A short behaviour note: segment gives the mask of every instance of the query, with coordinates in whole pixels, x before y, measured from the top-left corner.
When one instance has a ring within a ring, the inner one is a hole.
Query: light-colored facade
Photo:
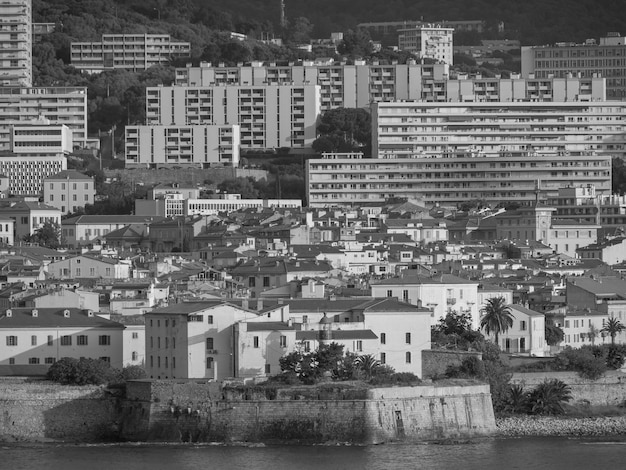
[[[405,198],[419,200],[424,204],[457,204],[479,198],[490,203],[513,201],[529,204],[535,201],[538,181],[542,192],[548,196],[556,195],[559,188],[569,185],[595,185],[602,194],[611,194],[611,156],[572,151],[569,155],[557,152],[535,156],[527,151],[518,151],[489,156],[469,153],[442,154],[427,152],[422,156],[401,155],[389,158],[367,159],[358,154],[328,154],[320,159],[308,159],[306,165],[308,207],[319,207],[342,204],[359,206],[365,203],[382,203],[391,198]]]
[[[309,148],[316,137],[316,126],[320,111],[320,87],[313,85],[271,85],[193,86],[148,87],[146,91],[147,102],[146,125],[181,126],[210,125],[220,127],[227,125],[238,125],[240,130],[240,147],[245,148],[271,148],[288,147],[294,149]]]
[[[32,9],[31,0],[3,0],[0,4],[0,86],[7,86],[28,87],[32,86]]]
[[[126,261],[108,258],[97,258],[82,255],[57,261],[50,263],[47,268],[49,278],[58,279],[130,279],[132,267],[131,263]]]
[[[9,194],[19,196],[41,196],[44,179],[67,169],[67,158],[61,155],[57,156],[21,156],[14,154],[0,155],[0,173],[9,177]]]
[[[207,168],[213,166],[230,166],[237,167],[239,163],[240,129],[239,125],[203,125],[181,126],[164,126],[150,125],[148,126],[127,126],[125,130],[125,148],[126,168],[162,168],[185,167]]]
[[[578,44],[566,42],[542,46],[522,46],[521,51],[521,72],[524,77],[535,77],[541,79],[551,77],[564,77],[571,73],[585,77],[591,77],[596,76],[607,77],[607,99],[623,100],[626,96],[626,62],[623,58],[626,54],[626,38],[617,33],[609,33],[607,37],[601,38],[599,44],[594,40],[588,40],[583,44]]]
[[[189,42],[183,42],[172,40],[168,34],[103,34],[101,42],[75,42],[71,43],[70,57],[72,66],[79,70],[91,73],[98,73],[108,70],[122,69],[132,71],[141,71],[157,65],[167,64],[171,59],[189,58],[191,47]]]
[[[80,209],[84,208],[86,204],[93,204],[95,195],[95,185],[93,177],[87,176],[74,170],[60,172],[45,179],[43,183],[43,194],[44,202],[49,205],[58,208],[64,215],[75,212]]]
[[[512,316],[513,322],[512,326],[505,332],[498,334],[499,346],[502,352],[517,355],[544,357],[549,355],[549,347],[545,340],[545,315],[517,304],[507,305]],[[496,336],[490,335],[491,339],[494,340]]]
[[[102,359],[115,368],[121,368],[123,364],[123,325],[100,317],[91,311],[72,308],[61,309],[57,308],[13,308],[0,312],[0,375],[44,375],[50,365],[63,357],[78,358]]]
[[[87,137],[87,91],[85,87],[1,87],[0,92],[0,150],[11,150],[12,126],[17,126],[25,125],[41,117],[48,119],[52,125],[64,125],[70,128],[73,134],[72,139],[75,146],[83,147],[86,143]]]
[[[360,29],[366,29],[372,34],[378,36],[392,35],[396,34],[399,30],[404,29],[415,28],[427,25],[424,21],[412,20],[404,20],[402,21],[378,22],[373,22],[361,23],[356,26]],[[449,21],[444,20],[438,23],[443,27],[452,28],[457,32],[464,32],[471,31],[481,33],[484,29],[484,22],[481,20],[465,20]]]
[[[527,153],[528,159],[539,158],[546,160],[552,154],[565,154],[576,155],[594,152],[607,156],[626,156],[626,128],[624,122],[626,103],[607,101],[569,102],[478,102],[456,103],[392,102],[372,104],[372,137],[373,155],[379,158],[402,156],[418,157],[422,155],[440,156],[462,153],[475,157],[486,156],[494,157],[521,152]]]
[[[164,219],[162,217],[133,215],[82,215],[62,220],[62,236],[64,241],[67,246],[76,248],[77,247],[91,244],[97,241],[103,240],[104,235],[132,224],[148,226],[155,221]]]
[[[10,246],[14,245],[15,237],[15,220],[9,217],[3,216],[0,219],[0,244]]]
[[[215,215],[221,212],[227,212],[243,210],[251,208],[259,209],[264,208],[287,209],[285,208],[301,209],[303,202],[299,199],[188,199],[184,201],[184,215],[191,216],[200,215],[204,216],[209,215]]]
[[[11,141],[11,149],[13,153],[26,156],[55,156],[62,155],[66,156],[73,151],[73,134],[68,126],[61,124],[51,124],[51,120],[44,118],[40,118],[27,123],[12,126]]]
[[[14,239],[19,242],[25,237],[33,234],[47,222],[58,224],[60,227],[61,219],[61,213],[57,208],[34,202],[20,202],[7,207],[0,208],[0,217],[8,217],[15,220],[14,227]]]
[[[431,59],[444,64],[452,65],[453,61],[453,36],[454,28],[447,28],[440,25],[424,25],[414,28],[404,29],[398,30],[398,49],[414,53],[421,59]]]

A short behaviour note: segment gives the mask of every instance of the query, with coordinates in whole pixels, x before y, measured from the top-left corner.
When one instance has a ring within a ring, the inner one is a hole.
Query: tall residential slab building
[[[441,63],[451,65],[453,62],[453,36],[454,28],[447,28],[440,25],[423,25],[415,28],[403,29],[398,31],[398,49],[410,52],[416,55],[421,59],[431,59]]]
[[[591,77],[598,76],[605,77],[607,82],[607,99],[615,100],[622,100],[626,98],[626,38],[615,32],[600,39],[599,43],[592,39],[588,40],[583,44],[578,44],[567,42],[557,43],[553,45],[535,46],[524,46],[521,50],[521,70],[523,77],[544,79],[551,77],[565,77],[572,74],[582,77]]]
[[[31,0],[1,0],[0,5],[0,86],[7,86],[28,87],[32,86],[32,15]]]

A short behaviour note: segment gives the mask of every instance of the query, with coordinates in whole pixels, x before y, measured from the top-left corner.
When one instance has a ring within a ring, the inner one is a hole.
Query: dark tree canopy
[[[359,108],[339,108],[328,110],[321,118],[317,129],[319,136],[313,144],[314,150],[319,153],[324,152],[341,152],[358,151],[362,152],[368,157],[371,153],[371,116],[367,110]]]

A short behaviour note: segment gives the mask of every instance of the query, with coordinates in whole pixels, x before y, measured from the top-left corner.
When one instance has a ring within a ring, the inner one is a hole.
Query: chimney
[[[262,311],[263,309],[263,300],[262,298],[258,298],[257,301],[257,311]]]
[[[242,302],[242,308],[247,310],[249,307],[249,303],[248,299],[243,299]]]

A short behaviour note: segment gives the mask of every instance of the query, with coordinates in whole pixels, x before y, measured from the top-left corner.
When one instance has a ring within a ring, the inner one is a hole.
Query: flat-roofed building
[[[43,194],[44,202],[49,205],[60,209],[63,215],[75,212],[83,208],[88,204],[94,204],[95,190],[95,185],[93,177],[88,176],[75,170],[65,170],[44,179],[43,184]]]
[[[421,59],[431,59],[441,63],[452,65],[453,61],[453,36],[454,28],[447,28],[440,25],[434,25],[430,24],[418,26],[414,28],[402,29],[398,31],[398,49],[405,51],[412,52]]]
[[[236,125],[208,125],[168,126],[150,125],[148,126],[127,126],[125,130],[126,162],[126,168],[170,168],[174,167],[197,168],[207,168],[213,166],[239,166],[240,126]]]
[[[134,71],[146,70],[152,66],[166,64],[175,59],[182,59],[190,57],[191,46],[189,42],[174,41],[168,34],[149,34],[104,34],[100,42],[71,42],[71,65],[77,69],[91,73],[99,73],[106,70],[120,69]]]
[[[285,85],[271,85],[193,86],[148,87],[146,91],[147,102],[146,125],[153,126],[177,127],[210,125],[219,128],[226,126],[239,126],[240,144],[242,148],[271,148],[288,147],[294,149],[310,148],[316,137],[316,126],[320,111],[320,88],[315,85]]]
[[[8,194],[16,196],[40,196],[42,192],[43,179],[67,169],[67,159],[64,155],[46,156],[40,156],[22,155],[14,153],[0,154],[0,173],[9,177],[9,183]]]
[[[607,99],[614,99],[623,100],[626,96],[626,60],[622,57],[626,56],[626,37],[622,36],[617,32],[610,32],[606,37],[600,38],[599,44],[595,39],[589,39],[582,44],[578,44],[570,42],[561,42],[553,45],[533,46],[522,46],[521,51],[521,72],[524,77],[542,79],[553,77],[565,77],[572,74],[587,78],[596,76],[601,77],[606,77],[607,85]]]
[[[32,9],[31,0],[3,0],[0,4],[0,85],[7,86],[28,87],[32,86]]]

